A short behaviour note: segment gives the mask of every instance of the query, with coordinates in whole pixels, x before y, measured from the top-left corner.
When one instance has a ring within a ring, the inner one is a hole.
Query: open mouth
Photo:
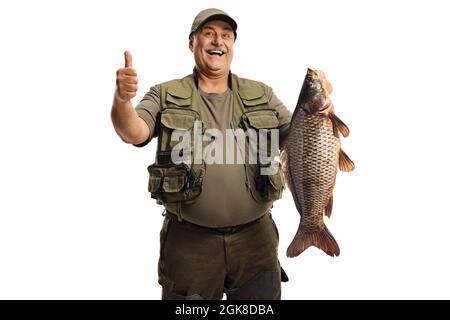
[[[223,50],[217,49],[213,49],[215,50],[207,50],[207,53],[210,55],[214,55],[221,56],[225,54],[226,52]]]

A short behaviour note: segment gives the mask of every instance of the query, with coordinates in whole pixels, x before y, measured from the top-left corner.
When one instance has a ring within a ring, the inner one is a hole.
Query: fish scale
[[[300,130],[297,130],[288,137],[298,141],[296,147],[289,150],[289,154],[295,159],[301,159],[302,165],[297,165],[293,162],[290,162],[289,170],[293,187],[296,195],[300,197],[296,202],[302,207],[298,208],[300,212],[310,212],[311,214],[301,215],[301,224],[306,232],[313,232],[318,230],[323,221],[323,213],[324,209],[331,197],[335,181],[338,159],[339,141],[334,135],[331,120],[325,117],[312,114],[308,114],[301,110],[299,111],[290,123],[300,122]],[[292,176],[301,177],[300,179],[292,179]]]
[[[338,132],[347,137],[349,131],[345,124],[335,115],[333,111],[326,115],[319,112],[325,110],[330,102],[322,81],[314,70],[308,69],[296,109],[291,120],[289,136],[286,147],[287,159],[287,179],[298,211],[301,217],[298,230],[286,253],[290,258],[300,254],[310,246],[317,246],[330,256],[340,255],[340,250],[336,241],[325,225],[323,218],[324,213],[331,215],[333,190],[335,185],[338,167],[344,171],[352,171],[355,165],[342,150]]]

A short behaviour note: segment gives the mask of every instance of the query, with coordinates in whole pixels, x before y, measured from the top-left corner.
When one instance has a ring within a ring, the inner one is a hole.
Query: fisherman
[[[251,150],[250,135],[233,150],[218,142],[231,134],[237,142],[239,130],[245,133],[254,131],[253,139],[258,150],[275,144],[280,147],[286,144],[291,114],[268,86],[263,83],[238,77],[230,71],[237,31],[237,23],[230,15],[218,9],[205,9],[195,17],[189,35],[189,48],[194,55],[195,65],[193,73],[183,78],[152,86],[135,109],[130,100],[136,96],[138,80],[130,52],[125,51],[125,67],[117,69],[117,83],[111,115],[115,130],[124,142],[140,147],[144,146],[155,136],[158,140],[155,163],[149,166],[149,191],[154,199],[165,208],[165,216],[160,236],[160,256],[158,266],[159,282],[162,287],[162,299],[222,299],[224,292],[228,299],[281,299],[281,281],[288,280],[278,261],[278,232],[271,216],[272,203],[281,197],[285,182],[274,155],[270,155],[270,163],[263,161],[260,154],[256,156],[256,162],[249,161]],[[173,160],[176,143],[171,135],[181,131],[187,139],[181,152],[185,161],[180,163]],[[207,148],[215,143],[214,151],[223,153],[233,163],[216,161],[214,152],[207,152]],[[193,161],[199,142],[194,137],[199,131],[202,135],[201,145],[204,149],[199,161]],[[264,169],[274,164],[276,169],[268,174]]]

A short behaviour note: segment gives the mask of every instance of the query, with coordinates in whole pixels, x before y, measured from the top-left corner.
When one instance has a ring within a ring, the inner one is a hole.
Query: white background
[[[124,65],[123,50],[131,50],[140,81],[137,103],[151,85],[188,74],[193,68],[193,58],[188,48],[188,33],[194,16],[203,8],[218,7],[230,13],[239,25],[232,70],[239,75],[267,82],[290,110],[294,108],[307,66],[323,69],[334,86],[333,99],[337,113],[350,128],[352,135],[343,141],[344,148],[356,163],[356,172],[338,174],[333,215],[326,223],[340,244],[341,256],[334,259],[313,247],[295,259],[286,259],[285,252],[297,229],[299,218],[289,192],[274,205],[273,213],[280,232],[280,260],[291,279],[283,288],[283,299],[387,299],[450,298],[449,202],[448,133],[449,124],[448,77],[450,70],[448,33],[450,22],[445,1],[125,1],[16,1],[1,1],[0,8],[1,49],[0,54],[0,299],[160,299],[160,287],[156,282],[162,207],[156,205],[146,190],[148,175],[145,167],[153,162],[156,142],[140,149],[124,144],[116,135],[110,121],[110,110],[115,82],[115,70]]]

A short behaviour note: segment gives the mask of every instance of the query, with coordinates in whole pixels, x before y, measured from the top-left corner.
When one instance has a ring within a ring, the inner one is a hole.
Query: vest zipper
[[[233,132],[233,136],[238,149],[241,156],[243,160],[244,164],[244,168],[246,180],[245,185],[246,183],[247,190],[250,190],[250,181],[249,177],[247,164],[245,160],[245,149],[243,153],[237,140],[237,138],[235,134],[235,129],[232,122],[230,122],[230,126],[231,126]]]

